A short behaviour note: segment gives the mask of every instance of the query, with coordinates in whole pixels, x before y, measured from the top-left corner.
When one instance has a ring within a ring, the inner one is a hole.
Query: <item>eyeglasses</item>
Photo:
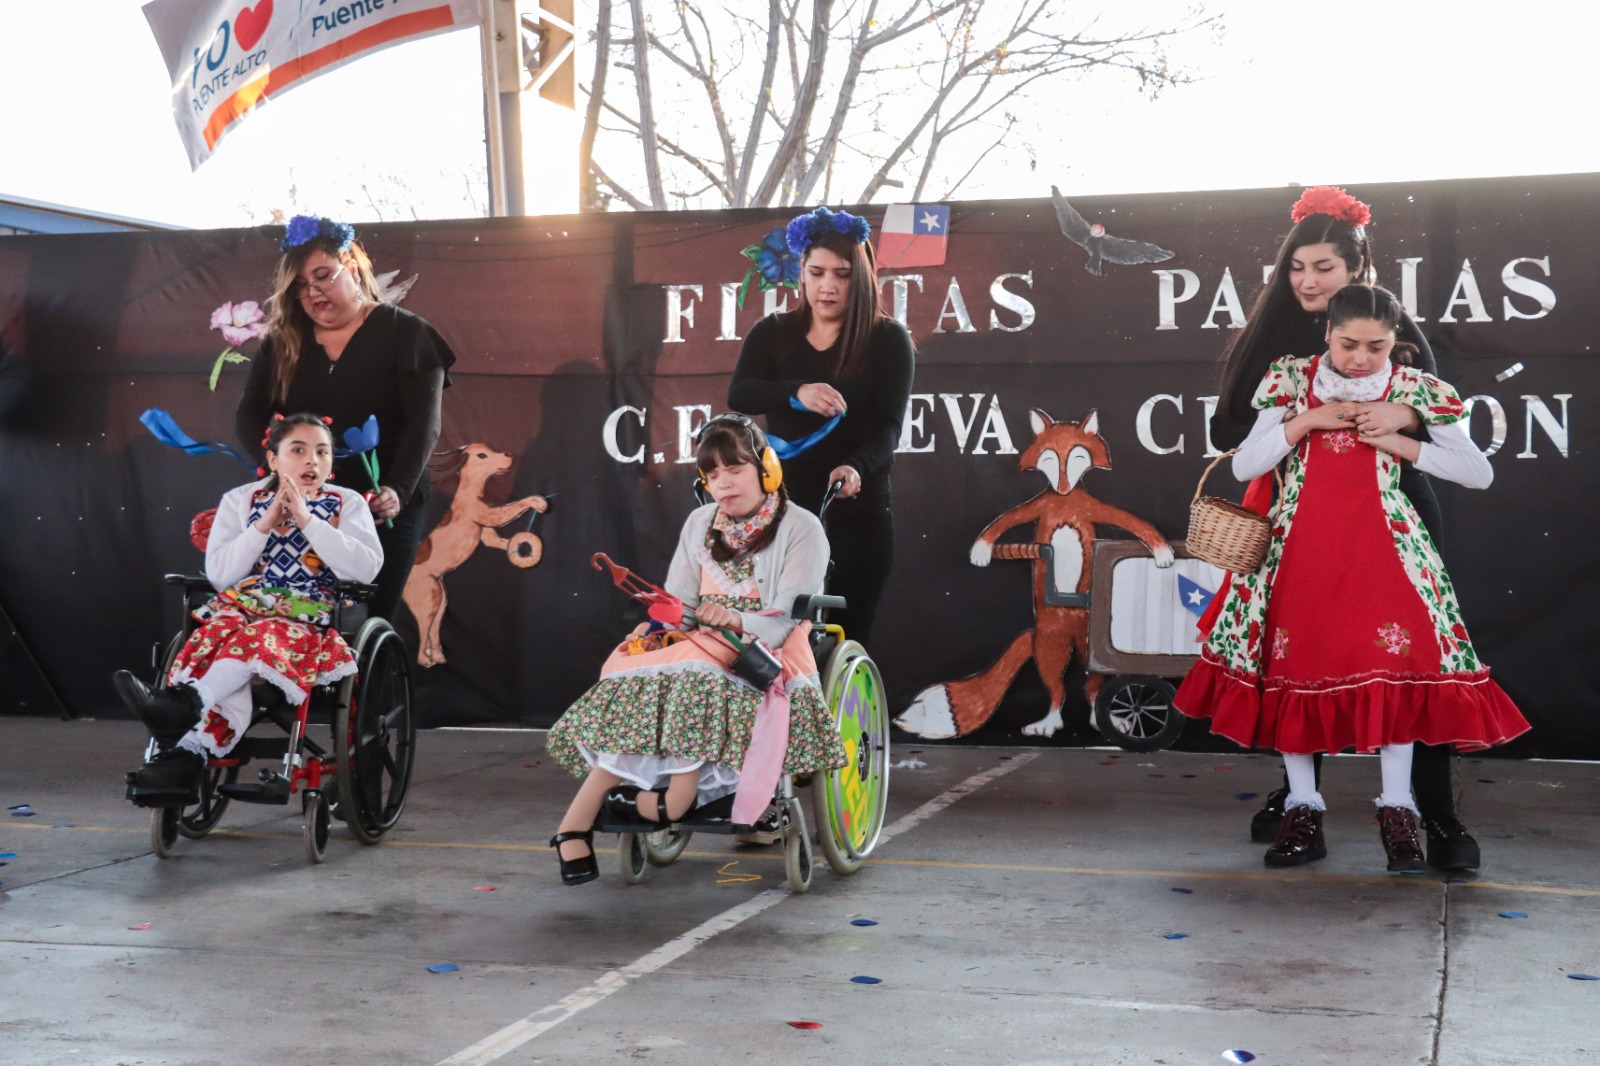
[[[303,299],[310,290],[314,289],[320,294],[325,294],[335,281],[345,271],[345,264],[341,263],[336,269],[323,275],[311,278],[307,281],[296,281],[289,286],[289,293],[296,299]]]

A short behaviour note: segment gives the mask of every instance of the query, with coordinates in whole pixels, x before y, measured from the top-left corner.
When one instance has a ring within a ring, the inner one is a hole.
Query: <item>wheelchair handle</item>
[[[820,624],[823,619],[823,612],[832,609],[844,609],[848,604],[843,596],[821,594],[811,595],[803,595],[796,597],[790,616],[796,620],[811,620]]]
[[[830,505],[837,499],[844,486],[844,479],[837,479],[829,485],[819,506],[818,513],[819,520],[824,518]]]

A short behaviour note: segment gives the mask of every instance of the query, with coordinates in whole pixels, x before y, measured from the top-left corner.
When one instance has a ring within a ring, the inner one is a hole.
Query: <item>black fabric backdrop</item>
[[[417,671],[425,724],[548,723],[592,680],[607,649],[637,616],[587,560],[600,550],[659,580],[692,495],[680,444],[680,406],[721,410],[739,340],[764,311],[759,293],[738,311],[727,296],[749,263],[738,254],[789,213],[746,211],[360,225],[378,269],[420,276],[404,305],[433,322],[459,353],[440,448],[480,441],[515,458],[485,493],[494,502],[541,492],[551,507],[532,524],[545,552],[535,568],[512,568],[504,553],[483,547],[446,579],[445,665]],[[1066,421],[1096,410],[1115,468],[1089,472],[1083,487],[1179,538],[1205,457],[1205,406],[1237,307],[1247,308],[1287,224],[1294,190],[1083,198],[1074,206],[1115,235],[1154,242],[1177,253],[1165,263],[1084,272],[1084,252],[1061,236],[1048,199],[953,204],[946,265],[905,270],[905,317],[920,348],[913,411],[921,420],[894,466],[898,553],[874,649],[898,712],[922,687],[982,670],[1032,618],[1027,566],[970,566],[967,549],[987,522],[1044,488],[1041,477],[1017,469],[1033,406]],[[0,248],[0,599],[19,629],[0,649],[5,714],[58,712],[19,639],[73,715],[120,716],[108,678],[120,666],[149,670],[152,645],[176,628],[178,604],[159,575],[201,566],[186,537],[189,518],[246,477],[228,458],[187,456],[158,444],[136,421],[146,407],[166,407],[195,438],[227,440],[244,368],[228,366],[214,394],[205,379],[224,341],[207,324],[219,303],[263,297],[276,253],[277,229],[4,238]],[[1600,177],[1580,175],[1354,187],[1373,206],[1380,281],[1407,295],[1448,379],[1478,401],[1470,429],[1481,447],[1495,436],[1494,403],[1505,415],[1494,486],[1481,494],[1440,483],[1445,553],[1479,651],[1536,727],[1510,754],[1600,758],[1600,669],[1592,652],[1600,580],[1593,408],[1600,269],[1591,221],[1600,211]],[[1020,726],[1043,713],[1045,694],[1030,666],[976,741],[1021,743]],[[1093,737],[1074,670],[1064,732],[1049,743],[1081,743]],[[435,486],[434,517],[450,505],[454,480]],[[1002,454],[991,402],[1015,451]],[[1183,746],[1214,744],[1192,725]]]

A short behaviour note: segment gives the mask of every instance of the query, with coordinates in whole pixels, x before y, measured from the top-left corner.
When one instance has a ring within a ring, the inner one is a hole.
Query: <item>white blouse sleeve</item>
[[[316,515],[303,531],[317,554],[338,579],[369,583],[376,577],[383,564],[383,550],[378,537],[370,509],[359,493],[341,490],[340,524],[336,527]]]
[[[251,496],[260,483],[253,483],[230,490],[221,500],[207,540],[205,572],[213,587],[220,591],[238,582],[251,573],[265,548],[269,534],[257,531],[248,520]]]
[[[783,613],[775,617],[749,612],[740,612],[742,629],[775,650],[782,645],[797,624],[791,616],[794,602],[800,595],[815,594],[822,592],[830,553],[827,538],[819,519],[791,503],[789,514],[783,519],[782,558],[776,561],[775,591],[769,596],[763,589],[763,604]]]
[[[668,593],[682,600],[687,612],[692,613],[700,602],[700,565],[695,559],[693,549],[704,537],[710,522],[711,511],[702,506],[691,513],[684,523],[664,587]]]
[[[1450,423],[1427,425],[1430,440],[1421,443],[1419,455],[1414,465],[1422,472],[1475,489],[1486,489],[1493,481],[1493,469],[1488,460],[1471,440],[1466,429],[1466,424],[1463,420]]]
[[[1293,412],[1289,406],[1276,406],[1261,410],[1247,437],[1232,458],[1232,470],[1238,481],[1250,481],[1272,470],[1294,449],[1287,438],[1283,423]]]

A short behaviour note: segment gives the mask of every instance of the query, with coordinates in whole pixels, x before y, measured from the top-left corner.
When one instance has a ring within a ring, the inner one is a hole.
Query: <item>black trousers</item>
[[[384,562],[374,582],[379,591],[368,604],[369,614],[394,622],[396,612],[400,606],[405,586],[423,536],[426,516],[426,497],[419,492],[405,505],[388,526],[381,520],[375,520],[378,537],[384,551]]]
[[[846,597],[847,609],[830,614],[829,620],[842,625],[848,638],[858,641],[870,650],[874,623],[894,559],[893,521],[889,503],[846,499],[830,504],[825,520],[832,561],[826,592]]]

